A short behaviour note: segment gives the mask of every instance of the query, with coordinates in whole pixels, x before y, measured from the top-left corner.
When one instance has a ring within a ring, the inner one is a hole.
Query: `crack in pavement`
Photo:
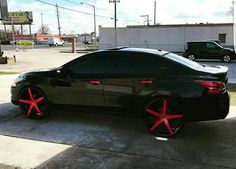
[[[4,124],[2,123],[7,122],[21,115],[21,113],[17,113],[19,114],[16,114],[8,118],[1,120],[0,119],[0,124]]]

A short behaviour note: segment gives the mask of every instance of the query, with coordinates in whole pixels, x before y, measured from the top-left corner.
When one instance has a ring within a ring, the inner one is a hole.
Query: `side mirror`
[[[56,71],[58,74],[61,73],[61,69],[58,68]]]
[[[63,67],[60,67],[56,69],[57,74],[62,75],[60,76],[65,76],[67,73],[67,69]]]

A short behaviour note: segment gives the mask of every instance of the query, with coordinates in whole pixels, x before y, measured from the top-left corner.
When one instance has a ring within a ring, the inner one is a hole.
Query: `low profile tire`
[[[49,104],[46,97],[43,93],[42,91],[35,87],[25,87],[27,88],[23,88],[20,94],[19,102],[19,106],[22,112],[27,118],[36,119],[40,119],[45,117],[49,112]]]
[[[231,57],[229,55],[225,55],[224,57],[223,55],[222,61],[226,63],[229,63],[231,61]]]
[[[191,54],[187,56],[187,59],[194,61],[195,59],[195,55]]]
[[[184,116],[181,110],[181,109],[177,103],[171,99],[153,99],[146,105],[145,112],[145,121],[149,131],[158,136],[165,137],[171,137],[177,135],[182,129],[184,125]]]

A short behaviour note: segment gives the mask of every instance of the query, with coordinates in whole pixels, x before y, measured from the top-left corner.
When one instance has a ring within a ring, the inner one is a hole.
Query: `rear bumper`
[[[227,116],[229,112],[230,102],[230,96],[228,91],[227,91],[220,95],[215,95],[211,94],[197,98],[189,100],[185,102],[185,111],[187,116],[187,120],[190,121],[205,121],[212,120],[223,119]]]

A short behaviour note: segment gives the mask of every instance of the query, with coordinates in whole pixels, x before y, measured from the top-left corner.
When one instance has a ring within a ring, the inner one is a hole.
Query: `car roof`
[[[196,41],[186,42],[189,43],[206,43],[210,42],[217,43],[217,42],[212,40],[208,40],[206,41]]]
[[[102,50],[97,51],[100,52],[109,52],[113,51],[128,52],[144,53],[152,54],[156,55],[163,56],[169,53],[169,52],[159,49],[154,49],[140,48],[124,47],[117,47],[115,48],[108,49]]]

